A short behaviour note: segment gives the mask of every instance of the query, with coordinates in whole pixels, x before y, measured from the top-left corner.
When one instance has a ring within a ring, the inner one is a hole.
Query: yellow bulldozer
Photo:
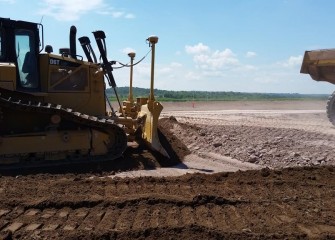
[[[89,37],[85,36],[78,38],[86,58],[77,55],[76,42],[76,26],[71,26],[69,40],[69,48],[60,48],[58,54],[53,53],[53,48],[49,44],[44,47],[43,24],[12,20],[8,18],[0,18],[0,169],[29,167],[35,165],[82,161],[99,161],[116,159],[122,155],[127,147],[127,143],[137,138],[145,142],[153,149],[168,157],[158,138],[157,127],[159,116],[163,108],[161,104],[154,99],[154,76],[155,46],[158,41],[158,37],[152,36],[147,39],[151,48],[151,66],[150,95],[145,98],[138,98],[134,102],[131,89],[127,101],[120,102],[116,89],[116,85],[112,72],[114,62],[108,60],[106,52],[105,32],[101,31],[92,32],[100,53],[100,59],[95,56]],[[106,94],[106,87],[107,83],[113,88],[119,105],[119,110],[115,112]],[[133,59],[135,54],[130,52],[129,56]]]
[[[324,49],[321,50],[306,51],[304,55],[303,61],[300,72],[302,73],[309,74],[313,80],[318,81],[325,81],[330,83],[335,84],[335,49]],[[335,126],[335,90],[328,99],[326,108],[329,121]]]

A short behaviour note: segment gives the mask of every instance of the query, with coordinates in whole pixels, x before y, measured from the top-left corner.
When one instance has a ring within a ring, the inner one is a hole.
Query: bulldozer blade
[[[154,150],[159,152],[163,155],[169,158],[170,158],[170,156],[162,145],[159,139],[158,132],[158,122],[160,114],[163,108],[163,107],[160,102],[152,101],[148,101],[148,103],[146,104],[141,106],[141,110],[139,114],[139,117],[144,117],[145,121],[144,125],[142,129],[142,139]]]
[[[324,81],[329,82],[335,84],[335,49],[325,49],[323,50],[319,50],[307,51],[305,52],[303,61],[300,72],[303,73],[309,74],[312,78],[313,80],[320,81]]]

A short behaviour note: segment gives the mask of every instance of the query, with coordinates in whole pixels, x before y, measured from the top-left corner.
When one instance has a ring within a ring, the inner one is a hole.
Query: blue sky
[[[299,74],[304,50],[335,48],[334,13],[335,1],[331,0],[210,0],[171,0],[167,1],[139,0],[125,0],[119,1],[93,0],[0,0],[0,17],[37,22],[43,19],[45,43],[53,46],[55,53],[59,48],[68,46],[68,37],[70,26],[75,25],[78,30],[77,37],[88,35],[97,54],[91,31],[104,30],[107,35],[108,58],[125,63],[129,62],[128,51],[136,51],[135,61],[140,59],[150,50],[145,40],[151,35],[157,35],[159,39],[156,50],[155,88],[170,90],[238,91],[243,92],[302,93],[331,93],[335,88],[331,83],[316,82],[307,75]],[[150,55],[134,69],[134,86],[148,88],[150,79]],[[129,85],[129,68],[114,69],[114,76],[119,87]],[[78,43],[79,54],[83,54]]]

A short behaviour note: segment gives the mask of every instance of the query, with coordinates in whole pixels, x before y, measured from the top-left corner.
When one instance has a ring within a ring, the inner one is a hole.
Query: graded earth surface
[[[13,172],[0,172],[0,239],[223,239],[335,239],[335,129],[328,121],[325,110],[326,101],[272,101],[266,102],[201,102],[163,103],[164,108],[160,121],[161,140],[172,159],[164,158],[141,145],[130,144],[122,159],[100,164],[91,164],[35,171]]]

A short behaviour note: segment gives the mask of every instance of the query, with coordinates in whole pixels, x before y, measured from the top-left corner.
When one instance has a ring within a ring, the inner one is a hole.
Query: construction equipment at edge
[[[318,81],[325,81],[330,83],[335,84],[335,49],[325,49],[321,50],[305,51],[303,62],[301,68],[301,73],[309,74],[313,80]],[[335,90],[328,99],[326,108],[327,110],[327,115],[330,122],[335,126]]]
[[[149,98],[138,98],[134,102],[132,94],[132,72],[134,53],[129,54],[131,61],[130,91],[128,100],[121,103],[117,94],[115,81],[112,73],[113,69],[113,62],[108,60],[106,51],[105,34],[102,30],[93,32],[94,37],[100,53],[101,62],[98,62],[88,37],[80,37],[79,41],[87,60],[77,54],[76,43],[76,27],[72,26],[70,30],[70,47],[60,49],[58,54],[53,53],[52,46],[48,45],[44,48],[43,25],[24,21],[17,21],[6,18],[0,18],[0,169],[29,167],[43,165],[62,164],[66,162],[77,162],[109,160],[119,158],[125,150],[129,141],[133,141],[138,138],[145,142],[153,149],[168,157],[158,138],[157,128],[159,116],[163,108],[161,104],[154,99],[154,68],[155,46],[158,41],[158,37],[152,36],[147,39],[151,47],[152,52],[150,94]],[[120,107],[118,112],[113,109],[106,95],[106,87],[105,78],[109,85],[113,88]]]

